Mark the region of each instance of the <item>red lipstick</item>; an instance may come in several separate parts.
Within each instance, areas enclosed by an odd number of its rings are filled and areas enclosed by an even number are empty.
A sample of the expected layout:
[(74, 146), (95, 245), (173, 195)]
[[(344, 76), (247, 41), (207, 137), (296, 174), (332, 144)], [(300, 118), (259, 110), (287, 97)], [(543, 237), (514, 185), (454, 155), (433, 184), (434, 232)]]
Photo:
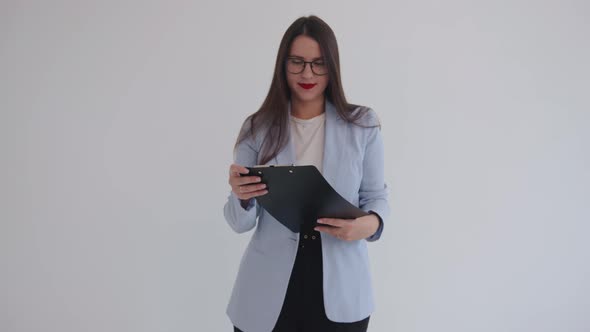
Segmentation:
[(318, 84), (312, 84), (298, 83), (299, 85), (300, 86), (305, 89), (310, 89), (317, 85)]

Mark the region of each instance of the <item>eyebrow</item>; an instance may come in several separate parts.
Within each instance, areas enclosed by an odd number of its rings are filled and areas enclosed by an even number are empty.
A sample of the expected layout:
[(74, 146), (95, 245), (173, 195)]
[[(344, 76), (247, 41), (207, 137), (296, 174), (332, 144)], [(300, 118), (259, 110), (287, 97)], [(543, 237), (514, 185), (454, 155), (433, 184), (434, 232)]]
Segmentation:
[[(304, 57), (296, 55), (290, 55), (287, 57), (293, 57), (302, 59), (306, 59)], [(323, 59), (323, 57), (315, 57), (317, 58), (313, 58), (312, 61), (314, 60)]]

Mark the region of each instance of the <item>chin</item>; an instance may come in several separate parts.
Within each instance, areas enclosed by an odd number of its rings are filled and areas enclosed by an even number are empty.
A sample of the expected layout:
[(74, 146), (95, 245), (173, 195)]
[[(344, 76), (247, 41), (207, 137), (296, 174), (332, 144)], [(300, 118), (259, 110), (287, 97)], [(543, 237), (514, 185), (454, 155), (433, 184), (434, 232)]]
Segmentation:
[(297, 93), (296, 95), (297, 99), (301, 100), (302, 101), (313, 101), (322, 98), (322, 95), (324, 94), (313, 94), (315, 95), (307, 94), (301, 94)]

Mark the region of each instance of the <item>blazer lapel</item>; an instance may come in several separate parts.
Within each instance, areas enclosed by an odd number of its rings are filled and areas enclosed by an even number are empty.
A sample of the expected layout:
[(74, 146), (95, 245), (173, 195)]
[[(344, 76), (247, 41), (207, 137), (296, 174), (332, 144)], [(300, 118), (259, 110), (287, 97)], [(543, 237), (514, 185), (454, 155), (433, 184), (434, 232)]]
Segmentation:
[(338, 178), (337, 174), (339, 167), (339, 163), (342, 161), (339, 155), (340, 150), (337, 139), (339, 115), (338, 115), (334, 105), (326, 99), (325, 112), (326, 112), (325, 129), (324, 149), (323, 158), (323, 166), (322, 175), (334, 189)]

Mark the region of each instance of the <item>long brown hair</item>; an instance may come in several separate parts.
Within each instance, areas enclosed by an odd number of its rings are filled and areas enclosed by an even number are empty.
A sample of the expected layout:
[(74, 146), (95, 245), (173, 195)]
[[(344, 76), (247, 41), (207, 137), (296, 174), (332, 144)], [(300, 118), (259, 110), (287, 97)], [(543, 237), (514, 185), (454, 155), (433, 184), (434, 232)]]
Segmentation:
[[(288, 123), (288, 104), (291, 96), (291, 92), (286, 80), (285, 63), (292, 42), (298, 35), (305, 35), (314, 39), (320, 46), (321, 52), (328, 69), (328, 84), (324, 92), (325, 98), (334, 105), (339, 115), (348, 122), (360, 126), (367, 127), (358, 123), (359, 119), (368, 111), (367, 107), (351, 104), (346, 101), (341, 81), (339, 54), (335, 35), (330, 27), (317, 16), (312, 15), (305, 17), (300, 17), (288, 27), (281, 41), (276, 60), (273, 78), (268, 94), (259, 110), (247, 117), (250, 130), (242, 131), (239, 135), (235, 146), (250, 137), (256, 137), (257, 130), (266, 129), (262, 145), (258, 155), (258, 164), (265, 164), (276, 156), (288, 143), (287, 129)], [(360, 107), (360, 112), (353, 112)]]

